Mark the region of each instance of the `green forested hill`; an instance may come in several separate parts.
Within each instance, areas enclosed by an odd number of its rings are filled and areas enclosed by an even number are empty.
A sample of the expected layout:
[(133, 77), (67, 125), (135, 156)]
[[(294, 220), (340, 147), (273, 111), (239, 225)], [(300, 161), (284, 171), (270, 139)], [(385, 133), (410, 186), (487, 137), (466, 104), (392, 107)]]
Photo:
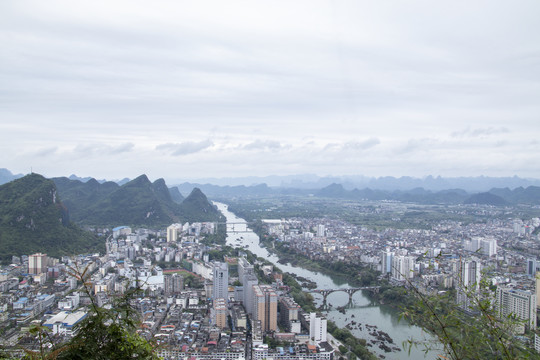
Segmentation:
[(69, 211), (70, 217), (73, 221), (79, 221), (81, 214), (90, 204), (94, 204), (107, 196), (111, 193), (119, 188), (119, 185), (113, 182), (100, 183), (94, 179), (84, 182), (77, 180), (72, 180), (66, 177), (52, 178), (63, 200), (62, 201)]
[(184, 221), (192, 222), (201, 221), (214, 221), (218, 220), (222, 216), (220, 212), (209, 202), (207, 198), (202, 191), (198, 188), (194, 188), (188, 197), (185, 198), (180, 205), (182, 217), (183, 215)]
[(170, 196), (171, 196), (171, 200), (179, 204), (185, 199), (183, 195), (180, 192), (178, 188), (179, 187), (171, 187), (173, 188), (169, 188)]
[(506, 201), (510, 203), (517, 204), (523, 204), (540, 205), (540, 187), (536, 186), (530, 186), (526, 188), (520, 187), (511, 190), (508, 188), (495, 188), (490, 190), (489, 193), (496, 195), (500, 197)]
[(108, 182), (101, 184), (93, 179), (85, 183), (77, 180), (71, 180), (67, 178), (54, 178), (56, 185), (73, 221), (86, 224), (115, 226), (120, 224), (129, 225), (158, 226), (168, 225), (175, 222), (186, 222), (215, 221), (219, 219), (220, 214), (209, 202), (204, 194), (198, 189), (194, 189), (191, 195), (184, 199), (176, 187), (172, 192), (161, 178), (152, 183), (144, 174), (135, 179), (121, 186), (114, 183)]
[(476, 194), (468, 198), (463, 204), (477, 204), (497, 206), (504, 206), (510, 204), (499, 196), (489, 192), (482, 193)]
[(155, 187), (144, 174), (120, 187), (98, 201), (90, 203), (77, 214), (76, 220), (86, 223), (95, 224), (113, 225), (124, 224), (145, 225), (149, 226), (170, 224), (179, 220), (180, 207), (170, 199), (170, 195), (165, 185), (164, 189), (159, 182)]
[(57, 257), (63, 255), (82, 253), (96, 250), (99, 246), (99, 240), (91, 234), (84, 231), (70, 222), (68, 212), (60, 199), (54, 182), (37, 174), (31, 174), (0, 186), (0, 260), (9, 261), (13, 255), (31, 254), (37, 252), (44, 252), (51, 256)]

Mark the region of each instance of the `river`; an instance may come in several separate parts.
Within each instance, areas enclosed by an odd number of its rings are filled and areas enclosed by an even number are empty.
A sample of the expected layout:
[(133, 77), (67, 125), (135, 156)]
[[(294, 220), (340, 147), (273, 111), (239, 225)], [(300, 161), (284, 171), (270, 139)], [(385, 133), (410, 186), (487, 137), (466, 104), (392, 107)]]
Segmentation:
[[(369, 334), (372, 329), (381, 330), (387, 333), (393, 340), (393, 344), (387, 344), (393, 348), (398, 347), (402, 351), (385, 352), (375, 344), (368, 348), (379, 357), (391, 360), (416, 359), (436, 359), (439, 352), (431, 351), (425, 355), (422, 346), (412, 348), (410, 354), (407, 349), (403, 349), (402, 343), (410, 339), (419, 340), (426, 339), (433, 340), (432, 336), (419, 327), (409, 324), (404, 319), (399, 320), (399, 314), (395, 309), (370, 300), (361, 290), (353, 295), (353, 304), (346, 308), (345, 314), (338, 311), (336, 307), (347, 305), (349, 298), (345, 292), (337, 292), (329, 294), (326, 302), (334, 307), (324, 312), (328, 319), (334, 321), (338, 327), (344, 327), (353, 321), (357, 323), (350, 330), (357, 337), (366, 339), (368, 343), (377, 339)], [(250, 251), (258, 256), (268, 260), (284, 271), (306, 278), (316, 283), (318, 289), (330, 289), (351, 287), (348, 283), (334, 279), (324, 274), (293, 266), (278, 263), (279, 258), (259, 245), (259, 237), (247, 227), (245, 220), (238, 217), (227, 209), (227, 204), (213, 202), (227, 219), (227, 244), (234, 247), (245, 247)], [(322, 304), (322, 295), (314, 294), (315, 300), (318, 306)]]

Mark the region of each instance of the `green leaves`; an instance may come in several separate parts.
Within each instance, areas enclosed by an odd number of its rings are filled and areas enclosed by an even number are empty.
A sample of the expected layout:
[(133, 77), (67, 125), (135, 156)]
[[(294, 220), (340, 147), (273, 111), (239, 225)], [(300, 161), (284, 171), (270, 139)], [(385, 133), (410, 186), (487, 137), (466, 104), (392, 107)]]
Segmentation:
[(140, 290), (139, 288), (131, 289), (121, 296), (113, 297), (112, 306), (108, 308), (98, 306), (92, 291), (92, 285), (89, 279), (88, 267), (82, 270), (75, 268), (70, 268), (69, 273), (83, 283), (83, 290), (90, 299), (91, 304), (88, 316), (77, 325), (75, 335), (62, 352), (58, 353), (58, 359), (82, 360), (91, 359), (109, 359), (113, 360), (130, 359), (142, 359), (157, 360), (158, 358), (153, 349), (152, 345), (138, 334), (139, 319), (138, 312), (131, 306), (131, 301)]
[(12, 255), (32, 254), (38, 252), (43, 252), (54, 257), (88, 252), (104, 248), (99, 239), (91, 234), (82, 230), (69, 222), (68, 212), (61, 202), (53, 182), (37, 174), (32, 174), (0, 186), (0, 259), (5, 262), (10, 261)]
[[(507, 359), (538, 358), (537, 354), (525, 347), (519, 346), (519, 342), (515, 340), (513, 332), (516, 325), (521, 322), (514, 316), (499, 318), (493, 305), (493, 295), (488, 282), (481, 281), (478, 287), (472, 286), (468, 289), (458, 285), (458, 289), (467, 299), (475, 313), (465, 312), (457, 305), (455, 292), (448, 292), (444, 295), (434, 296), (424, 295), (413, 286), (411, 294), (415, 300), (403, 311), (402, 315), (433, 333), (439, 339), (442, 352), (439, 357), (443, 359)], [(403, 345), (410, 350), (411, 346), (423, 346), (427, 349), (436, 349), (438, 345), (410, 340)]]

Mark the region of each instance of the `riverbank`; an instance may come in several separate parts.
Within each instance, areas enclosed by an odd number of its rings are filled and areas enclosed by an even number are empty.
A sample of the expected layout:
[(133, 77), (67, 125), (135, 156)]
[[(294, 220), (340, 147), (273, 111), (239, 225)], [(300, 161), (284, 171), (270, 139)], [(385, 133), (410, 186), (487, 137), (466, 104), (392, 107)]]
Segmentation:
[[(428, 336), (422, 329), (416, 326), (411, 326), (406, 320), (401, 320), (398, 311), (381, 304), (365, 291), (357, 291), (351, 303), (347, 293), (339, 291), (328, 295), (328, 305), (332, 303), (333, 307), (322, 310), (328, 320), (331, 320), (337, 329), (346, 331), (356, 338), (380, 359), (393, 360), (429, 359), (438, 357), (436, 353), (424, 354), (423, 349), (413, 348), (410, 352), (397, 350), (389, 352), (383, 349), (385, 345), (378, 339), (379, 331), (386, 333), (393, 340), (394, 346), (387, 341), (386, 345), (390, 347), (398, 346), (405, 343), (411, 339), (422, 339)], [(218, 204), (218, 208), (223, 212), (229, 222), (235, 224), (235, 229), (241, 233), (230, 232), (227, 239), (227, 244), (248, 249), (259, 257), (269, 261), (286, 273), (294, 274), (316, 283), (318, 289), (332, 289), (354, 287), (344, 276), (339, 277), (326, 275), (327, 272), (320, 268), (311, 271), (299, 266), (292, 266), (288, 263), (284, 264), (276, 254), (268, 251), (273, 246), (264, 247), (257, 235), (245, 226), (238, 225), (246, 221), (230, 212), (224, 204)], [(302, 294), (308, 301), (312, 296), (307, 289), (299, 288), (298, 294)], [(314, 302), (316, 308), (323, 304), (321, 295), (315, 295)], [(352, 326), (347, 327), (353, 319), (362, 327)], [(338, 311), (336, 307), (344, 307), (344, 313)], [(241, 234), (243, 238), (239, 243), (237, 240)], [(249, 228), (254, 228), (252, 223)]]
[(401, 311), (413, 304), (414, 298), (410, 296), (404, 287), (397, 287), (390, 284), (386, 279), (382, 277), (380, 272), (360, 263), (329, 262), (322, 259), (311, 259), (289, 247), (285, 244), (271, 239), (269, 235), (264, 232), (264, 228), (259, 228), (259, 233), (257, 234), (268, 251), (276, 255), (280, 259), (278, 263), (301, 267), (308, 270), (322, 273), (329, 276), (337, 283), (349, 283), (352, 287), (373, 286), (380, 286), (379, 292), (373, 293), (369, 295), (373, 300), (378, 301), (397, 310)]
[[(368, 349), (368, 344), (366, 340), (354, 336), (348, 328), (340, 328), (333, 322), (327, 319), (327, 329), (329, 337), (328, 342), (335, 340), (339, 343), (331, 344), (338, 353), (349, 358), (348, 353), (350, 353), (361, 359), (374, 360), (379, 358)], [(311, 286), (316, 285), (313, 281), (295, 274), (284, 272), (279, 267), (274, 265), (274, 271), (282, 274), (283, 283), (289, 287), (288, 295), (292, 297), (295, 301), (302, 309), (305, 313), (317, 312), (317, 307), (311, 294), (305, 292), (303, 286), (297, 281), (300, 280)], [(246, 249), (242, 250), (247, 253), (249, 262), (259, 262), (265, 264), (270, 264), (268, 260), (257, 256)], [(259, 273), (256, 268), (256, 273), (260, 281), (266, 281), (265, 274)]]
[[(263, 227), (259, 227), (257, 234), (266, 250), (279, 258), (278, 263), (290, 265), (321, 273), (330, 277), (335, 281), (343, 284), (348, 283), (353, 286), (380, 286), (379, 292), (369, 292), (368, 296), (374, 301), (394, 309), (402, 317), (412, 324), (425, 328), (425, 324), (420, 321), (411, 319), (408, 315), (413, 313), (409, 310), (413, 308), (416, 298), (410, 294), (404, 286), (394, 286), (377, 271), (365, 265), (339, 262), (332, 263), (319, 259), (311, 259), (280, 242), (273, 240)], [(345, 330), (366, 330), (372, 338), (369, 343), (361, 342), (365, 348), (375, 346), (387, 353), (403, 351), (387, 333), (381, 330), (374, 324), (362, 324), (351, 320), (345, 326)], [(346, 306), (340, 306), (335, 308), (339, 313), (346, 315)], [(304, 288), (313, 288), (309, 281), (305, 283)], [(299, 280), (309, 280), (301, 277)], [(385, 355), (379, 355), (382, 359)]]

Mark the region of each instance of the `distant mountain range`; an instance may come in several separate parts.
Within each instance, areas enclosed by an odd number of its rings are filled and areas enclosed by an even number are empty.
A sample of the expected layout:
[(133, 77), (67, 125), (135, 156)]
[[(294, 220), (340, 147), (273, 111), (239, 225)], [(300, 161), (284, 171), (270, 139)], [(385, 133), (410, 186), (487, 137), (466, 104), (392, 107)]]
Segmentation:
[(269, 188), (266, 184), (251, 186), (220, 186), (205, 184), (184, 183), (177, 186), (182, 191), (188, 191), (194, 187), (200, 188), (210, 197), (224, 201), (228, 198), (280, 196), (286, 195), (309, 196), (353, 200), (385, 200), (425, 204), (475, 204), (499, 206), (521, 204), (540, 205), (540, 187), (530, 186), (526, 188), (520, 187), (513, 190), (506, 188), (494, 188), (486, 192), (474, 194), (461, 189), (449, 189), (437, 191), (427, 190), (421, 187), (408, 190), (392, 190), (394, 191), (367, 188), (347, 190), (342, 184), (332, 184), (320, 189)]
[[(221, 186), (236, 187), (241, 185), (248, 186), (264, 184), (272, 188), (291, 189), (314, 190), (321, 189), (334, 183), (341, 184), (346, 190), (361, 189), (366, 188), (391, 191), (400, 190), (408, 191), (415, 188), (423, 188), (430, 191), (440, 191), (450, 189), (462, 189), (470, 193), (485, 192), (493, 188), (507, 187), (512, 189), (517, 187), (540, 186), (540, 179), (526, 179), (515, 176), (511, 177), (489, 177), (485, 176), (469, 177), (454, 177), (428, 176), (421, 178), (416, 178), (407, 176), (399, 177), (386, 176), (382, 177), (369, 177), (360, 175), (352, 176), (328, 176), (322, 177), (312, 174), (302, 174), (298, 175), (255, 177), (217, 178), (200, 179), (190, 182), (198, 185), (205, 184), (211, 184)], [(180, 184), (181, 180), (171, 181), (171, 183)]]
[(407, 191), (389, 191), (365, 189), (360, 190), (356, 189), (352, 190), (346, 190), (341, 184), (332, 184), (316, 192), (314, 196), (332, 198), (338, 198), (354, 200), (390, 200), (423, 204), (474, 204), (500, 206), (521, 204), (536, 205), (540, 205), (540, 187), (532, 186), (525, 188), (520, 187), (513, 190), (506, 188), (494, 188), (487, 192), (480, 193), (471, 195), (461, 189), (452, 189), (433, 192), (422, 188), (418, 188)]
[[(223, 187), (233, 191), (241, 192), (243, 186), (247, 192), (254, 186), (265, 185), (270, 188), (285, 191), (290, 189), (311, 191), (321, 189), (334, 183), (340, 184), (347, 190), (368, 188), (376, 190), (397, 191), (395, 190), (409, 191), (416, 188), (421, 188), (434, 192), (451, 189), (462, 189), (469, 193), (477, 193), (486, 192), (493, 188), (505, 188), (514, 189), (519, 187), (540, 186), (540, 179), (527, 179), (516, 176), (510, 177), (490, 177), (486, 176), (466, 177), (454, 177), (428, 176), (421, 178), (416, 178), (407, 176), (399, 177), (371, 177), (359, 175), (335, 176), (327, 176), (323, 177), (312, 174), (300, 174), (283, 176), (274, 175), (262, 177), (210, 178), (187, 182), (180, 180), (167, 180), (172, 184), (182, 184), (180, 190), (186, 194), (194, 187), (198, 187), (208, 195), (205, 190), (207, 186)], [(0, 169), (0, 185), (4, 183), (23, 176), (22, 174), (13, 175), (8, 169)], [(71, 174), (68, 179), (86, 182), (94, 178), (88, 177), (79, 177)], [(123, 185), (131, 180), (127, 178), (112, 181), (119, 185)], [(96, 180), (100, 183), (108, 182), (105, 180)], [(188, 191), (184, 190), (191, 185)], [(260, 192), (261, 188), (256, 190)]]
[(100, 244), (97, 238), (90, 233), (82, 230), (70, 221), (66, 206), (61, 202), (54, 182), (37, 174), (31, 174), (15, 180), (0, 186), (0, 258), (3, 262), (10, 261), (12, 255), (32, 254), (38, 252), (46, 252), (50, 255), (57, 257), (64, 255), (104, 250), (104, 245)]
[(471, 195), (461, 189), (453, 189), (434, 192), (421, 188), (417, 188), (407, 191), (395, 190), (397, 191), (374, 190), (367, 188), (360, 190), (359, 189), (347, 190), (340, 184), (332, 184), (315, 193), (317, 197), (338, 198), (356, 200), (387, 200), (425, 204), (460, 204), (467, 200)]
[(23, 174), (13, 174), (8, 170), (4, 168), (0, 168), (0, 185), (4, 184), (13, 180), (20, 178), (24, 176)]
[[(518, 204), (540, 204), (537, 193), (540, 184), (540, 180), (515, 177), (464, 177), (446, 178), (429, 176), (421, 179), (409, 177), (387, 177), (371, 178), (362, 176), (320, 177), (313, 175), (279, 176), (217, 179), (208, 179), (220, 184), (267, 180), (274, 184), (281, 181), (280, 186), (270, 186), (265, 183), (256, 183), (252, 185), (220, 185), (208, 183), (196, 183), (184, 182), (164, 192), (164, 180), (156, 180), (151, 187), (147, 178), (143, 181), (139, 178), (130, 181), (126, 178), (117, 182), (78, 177), (72, 174), (69, 178), (58, 178), (54, 179), (70, 211), (72, 218), (78, 221), (105, 221), (105, 216), (97, 218), (97, 208), (109, 209), (106, 198), (114, 191), (126, 186), (120, 193), (127, 193), (134, 183), (146, 188), (146, 201), (151, 199), (150, 192), (161, 196), (159, 205), (147, 203), (142, 207), (151, 211), (146, 215), (141, 215), (136, 219), (130, 215), (126, 218), (139, 222), (144, 219), (148, 225), (166, 219), (173, 219), (182, 217), (171, 202), (181, 205), (184, 200), (183, 194), (190, 193), (196, 188), (211, 198), (223, 200), (232, 197), (252, 197), (289, 195), (312, 196), (349, 199), (388, 200), (426, 204), (484, 204), (496, 206)], [(18, 177), (5, 169), (0, 169), (0, 180)]]

